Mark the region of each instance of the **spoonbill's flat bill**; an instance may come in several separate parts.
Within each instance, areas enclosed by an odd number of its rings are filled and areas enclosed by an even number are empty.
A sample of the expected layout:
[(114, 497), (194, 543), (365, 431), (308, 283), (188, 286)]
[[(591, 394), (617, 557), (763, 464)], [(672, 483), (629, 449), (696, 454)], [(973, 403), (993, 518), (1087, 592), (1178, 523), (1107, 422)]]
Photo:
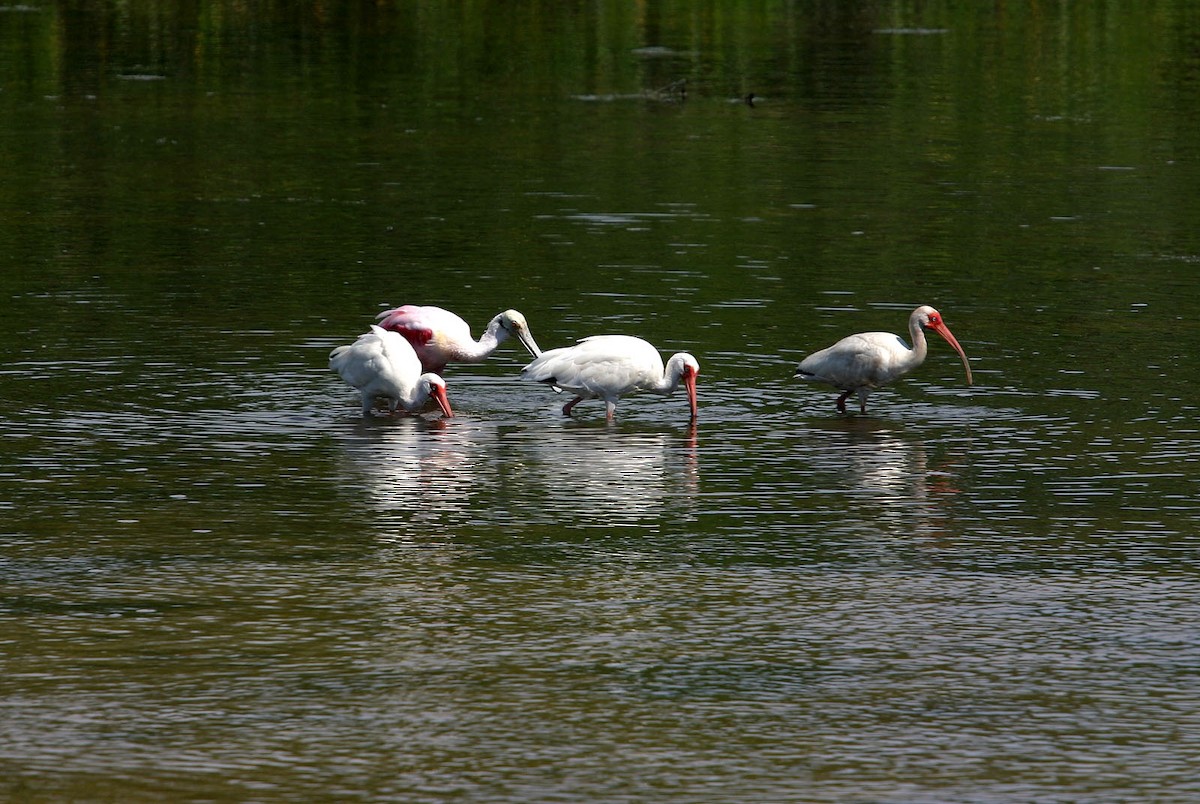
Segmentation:
[(499, 314), (490, 321), (479, 340), (475, 341), (472, 337), (469, 325), (457, 314), (436, 306), (405, 305), (379, 314), (377, 320), (382, 328), (399, 333), (412, 345), (425, 371), (443, 372), (447, 364), (453, 362), (479, 363), (483, 361), (511, 336), (515, 336), (534, 358), (542, 353), (530, 332), (526, 319), (520, 312), (510, 309)]
[(865, 413), (868, 394), (902, 376), (922, 364), (926, 357), (928, 348), (924, 330), (930, 329), (942, 336), (958, 353), (966, 371), (968, 386), (972, 383), (971, 369), (965, 353), (937, 310), (929, 306), (920, 306), (911, 313), (908, 324), (911, 347), (898, 335), (882, 332), (868, 332), (847, 336), (831, 346), (807, 357), (799, 364), (795, 377), (825, 383), (843, 391), (836, 403), (839, 412), (845, 412), (847, 397), (857, 393), (861, 412)]
[(543, 353), (522, 370), (522, 379), (545, 383), (573, 393), (576, 397), (563, 406), (563, 414), (569, 416), (576, 405), (585, 399), (598, 398), (605, 400), (607, 419), (613, 419), (617, 401), (620, 396), (640, 391), (669, 395), (682, 383), (688, 395), (691, 420), (697, 418), (696, 378), (699, 372), (699, 362), (689, 353), (677, 353), (668, 360), (665, 366), (657, 349), (645, 340), (626, 335), (602, 335), (583, 338), (574, 346), (555, 349)]
[(446, 385), (443, 379), (435, 373), (422, 373), (421, 363), (411, 345), (399, 334), (371, 325), (371, 330), (361, 336), (352, 344), (337, 347), (330, 352), (329, 367), (361, 394), (363, 415), (368, 416), (376, 399), (386, 400), (390, 414), (402, 406), (407, 412), (418, 413), (432, 397), (447, 418), (453, 416), (446, 392)]

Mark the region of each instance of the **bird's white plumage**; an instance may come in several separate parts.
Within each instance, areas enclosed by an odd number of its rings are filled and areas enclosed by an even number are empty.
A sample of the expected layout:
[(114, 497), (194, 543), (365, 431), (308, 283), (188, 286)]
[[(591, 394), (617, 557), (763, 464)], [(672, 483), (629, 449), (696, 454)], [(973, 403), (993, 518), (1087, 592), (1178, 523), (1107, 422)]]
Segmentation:
[(330, 354), (329, 365), (343, 380), (360, 392), (364, 414), (368, 414), (375, 399), (385, 399), (391, 412), (402, 406), (411, 413), (421, 409), (432, 395), (447, 416), (452, 415), (445, 397), (445, 383), (437, 374), (422, 372), (421, 363), (408, 341), (399, 334), (371, 324), (371, 330), (359, 336), (353, 344), (336, 347)]
[(837, 402), (838, 411), (845, 412), (845, 399), (852, 393), (857, 394), (862, 412), (866, 412), (866, 401), (870, 392), (891, 382), (922, 364), (927, 354), (928, 344), (924, 333), (927, 327), (938, 333), (959, 353), (966, 371), (969, 385), (972, 379), (969, 363), (964, 352), (936, 309), (929, 306), (922, 306), (915, 309), (909, 316), (909, 331), (912, 347), (896, 334), (881, 332), (868, 332), (847, 336), (831, 346), (814, 353), (799, 363), (795, 376), (801, 379), (825, 383), (843, 391)]
[(522, 370), (522, 379), (550, 384), (573, 393), (577, 397), (564, 407), (564, 413), (569, 414), (574, 405), (583, 399), (600, 398), (606, 402), (607, 417), (611, 418), (619, 396), (639, 391), (647, 391), (666, 395), (674, 391), (682, 381), (687, 387), (692, 411), (695, 416), (695, 378), (700, 366), (694, 357), (686, 353), (674, 354), (665, 366), (657, 349), (644, 339), (623, 335), (602, 335), (583, 338), (574, 346), (545, 351)]
[(522, 373), (530, 380), (553, 383), (569, 391), (595, 396), (604, 393), (619, 395), (640, 389), (661, 379), (664, 372), (664, 364), (657, 350), (643, 339), (619, 335), (582, 338), (576, 346), (554, 349), (546, 352), (526, 366)]
[(811, 379), (823, 382), (843, 390), (852, 390), (860, 387), (879, 388), (907, 370), (906, 365), (911, 359), (911, 349), (898, 335), (884, 332), (869, 332), (850, 335), (840, 340), (832, 346), (808, 356), (799, 364), (799, 371), (811, 375)]

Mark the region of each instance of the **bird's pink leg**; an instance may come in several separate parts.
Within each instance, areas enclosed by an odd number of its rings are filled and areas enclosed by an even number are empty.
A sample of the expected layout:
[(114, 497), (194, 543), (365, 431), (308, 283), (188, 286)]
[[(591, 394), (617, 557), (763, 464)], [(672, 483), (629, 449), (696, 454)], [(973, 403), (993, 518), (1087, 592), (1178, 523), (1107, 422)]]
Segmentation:
[(583, 401), (583, 397), (578, 396), (563, 406), (562, 413), (566, 416), (570, 416), (572, 410), (579, 402)]
[(852, 392), (853, 391), (847, 391), (838, 397), (836, 405), (838, 412), (842, 413), (846, 413), (846, 401)]

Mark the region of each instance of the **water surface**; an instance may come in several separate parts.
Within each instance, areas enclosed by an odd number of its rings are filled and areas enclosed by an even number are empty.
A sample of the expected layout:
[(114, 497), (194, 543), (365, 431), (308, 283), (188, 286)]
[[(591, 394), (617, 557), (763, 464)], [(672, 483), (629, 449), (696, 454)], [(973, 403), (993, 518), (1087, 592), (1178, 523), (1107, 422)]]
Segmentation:
[[(175, 10), (11, 6), (0, 11), (0, 109), (23, 125), (3, 128), (0, 401), (0, 788), (11, 798), (597, 801), (1056, 801), (1196, 798), (1200, 724), (1196, 359), (1197, 173), (1196, 18), (1184, 2), (1095, 9), (1057, 3), (1028, 10), (887, 4), (850, 12), (838, 3), (684, 6), (321, 8), (292, 4), (252, 10), (216, 3)], [(623, 398), (613, 424), (594, 401), (564, 419), (559, 395), (517, 379), (524, 353), (510, 342), (486, 364), (447, 370), (455, 419), (361, 417), (355, 394), (325, 368), (329, 348), (352, 340), (379, 311), (400, 303), (444, 304), (480, 328), (504, 307), (521, 309), (543, 349), (602, 332), (633, 333), (700, 358), (700, 421), (689, 426), (684, 396)], [(872, 396), (868, 415), (835, 413), (835, 393), (791, 379), (796, 361), (852, 331), (899, 330), (920, 303), (937, 305), (972, 360), (974, 387), (944, 342), (910, 378)]]

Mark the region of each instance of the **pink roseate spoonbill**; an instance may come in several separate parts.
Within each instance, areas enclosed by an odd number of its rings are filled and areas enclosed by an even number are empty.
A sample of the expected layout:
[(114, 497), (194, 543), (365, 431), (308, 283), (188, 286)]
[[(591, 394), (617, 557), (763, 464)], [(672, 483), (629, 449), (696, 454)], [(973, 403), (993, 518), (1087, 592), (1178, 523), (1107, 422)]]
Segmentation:
[(584, 399), (601, 398), (606, 403), (606, 418), (612, 421), (618, 397), (641, 390), (668, 396), (682, 383), (688, 395), (691, 421), (697, 418), (696, 378), (699, 372), (699, 362), (689, 353), (677, 353), (668, 360), (665, 366), (657, 349), (645, 340), (626, 335), (601, 335), (581, 339), (575, 346), (555, 349), (543, 353), (522, 369), (522, 379), (540, 382), (574, 393), (576, 397), (564, 405), (562, 414), (570, 416), (573, 408)]
[(411, 345), (399, 334), (371, 324), (371, 331), (362, 335), (352, 344), (337, 347), (330, 352), (329, 367), (361, 393), (363, 416), (369, 416), (375, 399), (385, 399), (390, 413), (395, 413), (399, 406), (412, 413), (420, 412), (432, 397), (447, 418), (454, 416), (446, 393), (446, 385), (443, 379), (435, 373), (422, 373), (421, 363)]
[(452, 312), (436, 306), (405, 305), (379, 314), (377, 320), (382, 328), (399, 333), (412, 345), (425, 371), (442, 373), (449, 362), (481, 363), (511, 336), (515, 336), (535, 359), (542, 353), (531, 334), (525, 317), (517, 310), (506, 310), (493, 318), (478, 341), (474, 340), (467, 322)]
[(929, 306), (920, 306), (909, 317), (910, 348), (898, 335), (882, 332), (868, 332), (848, 336), (829, 347), (807, 357), (799, 364), (795, 377), (825, 383), (843, 391), (836, 403), (838, 412), (846, 413), (846, 400), (852, 394), (857, 394), (861, 412), (865, 414), (868, 393), (898, 378), (922, 364), (926, 357), (928, 348), (924, 330), (930, 329), (942, 336), (960, 354), (966, 373), (968, 385), (972, 383), (971, 369), (966, 355), (937, 310)]

